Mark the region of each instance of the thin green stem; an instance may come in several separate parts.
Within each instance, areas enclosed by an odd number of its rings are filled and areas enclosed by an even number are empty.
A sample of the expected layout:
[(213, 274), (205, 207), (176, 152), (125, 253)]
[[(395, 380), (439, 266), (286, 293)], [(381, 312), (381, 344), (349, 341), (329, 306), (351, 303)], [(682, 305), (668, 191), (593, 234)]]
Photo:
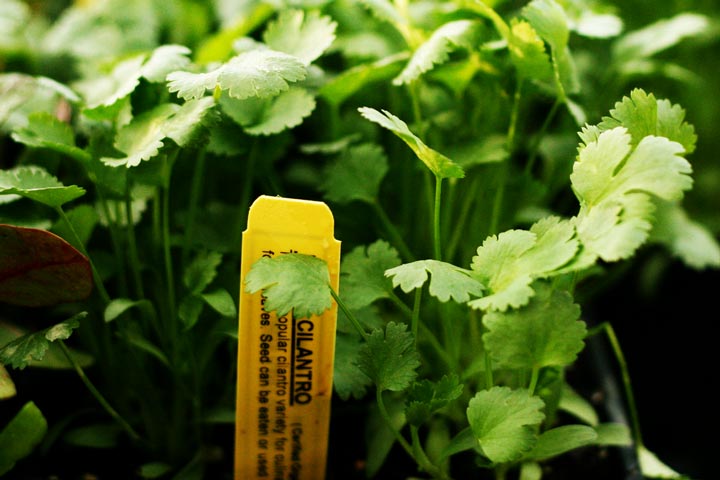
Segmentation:
[(418, 330), (420, 322), (420, 309), (422, 297), (422, 288), (418, 288), (415, 290), (415, 294), (412, 312), (411, 323), (411, 331), (417, 344)]
[(508, 155), (512, 155), (514, 148), (519, 112), (519, 108), (522, 95), (522, 88), (524, 83), (522, 78), (518, 78), (514, 95), (513, 102), (507, 136), (507, 149)]
[(470, 213), (473, 202), (477, 200), (476, 195), (480, 183), (480, 179), (475, 177), (471, 180), (469, 188), (463, 198), (458, 217), (454, 225), (454, 226), (451, 238), (446, 249), (446, 257), (450, 262), (455, 256), (461, 240), (468, 233), (465, 227)]
[(454, 363), (452, 358), (446, 351), (440, 342), (432, 331), (427, 326), (420, 322), (420, 327), (423, 337), (430, 345), (437, 354), (443, 361), (448, 367), (452, 371), (456, 371), (458, 366)]
[(534, 167), (539, 151), (539, 146), (549, 127), (549, 126), (559, 107), (562, 103), (558, 97), (553, 104), (540, 129), (536, 135), (530, 152), (530, 156), (525, 167), (525, 172), (530, 173)]
[(491, 389), (494, 385), (493, 371), (492, 360), (489, 351), (485, 348), (483, 353), (484, 357), (485, 371), (485, 377), (486, 389)]
[(419, 467), (430, 474), (435, 478), (448, 479), (449, 477), (429, 459), (422, 446), (422, 443), (419, 437), (418, 427), (414, 425), (410, 425), (411, 438), (414, 455)]
[(506, 161), (499, 168), (497, 184), (498, 185), (493, 202), (493, 205), (491, 217), (489, 225), (489, 234), (493, 234), (497, 233), (503, 204), (506, 185), (506, 181), (508, 166)]
[(407, 261), (414, 261), (416, 257), (414, 257), (399, 231), (397, 229), (379, 202), (376, 201), (371, 204), (383, 227), (389, 236), (392, 242), (399, 251), (402, 257)]
[(436, 176), (434, 207), (433, 223), (434, 257), (437, 261), (442, 261), (441, 239), (440, 214), (442, 195), (442, 177)]
[(171, 251), (170, 232), (170, 210), (169, 206), (170, 200), (170, 191), (169, 180), (172, 166), (171, 165), (172, 161), (165, 157), (164, 164), (168, 181), (168, 185), (163, 186), (162, 193), (162, 209), (161, 213), (163, 254), (165, 271), (169, 319), (169, 323), (168, 327), (173, 331), (177, 319), (176, 314), (176, 304), (175, 283)]
[(383, 400), (382, 391), (378, 388), (376, 388), (376, 401), (381, 415), (398, 442), (411, 458), (417, 462), (412, 447), (403, 436), (400, 431), (395, 428)]
[(114, 255), (115, 263), (118, 269), (119, 289), (120, 296), (125, 297), (127, 293), (126, 271), (125, 254), (119, 234), (117, 224), (110, 220), (113, 218), (106, 198), (102, 191), (102, 188), (97, 188), (96, 190), (100, 206), (108, 222), (108, 227)]
[(537, 366), (533, 366), (533, 367), (531, 371), (531, 376), (529, 384), (528, 389), (531, 395), (533, 395), (536, 389), (539, 378), (539, 376), (540, 368)]
[(202, 149), (198, 154), (193, 170), (193, 175), (191, 184), (186, 223), (185, 235), (183, 240), (182, 253), (181, 257), (183, 266), (187, 263), (189, 252), (193, 241), (198, 208), (202, 191), (204, 172), (206, 161), (206, 150)]
[(627, 363), (619, 342), (612, 325), (608, 322), (604, 322), (588, 332), (588, 336), (596, 333), (599, 331), (604, 331), (609, 341), (619, 365), (620, 370), (628, 406), (629, 413), (632, 425), (633, 434), (633, 438), (637, 446), (643, 445), (639, 417)]
[(88, 389), (93, 396), (113, 419), (127, 432), (134, 441), (141, 440), (140, 436), (132, 427), (109, 403), (89, 379), (82, 368), (77, 362), (65, 344), (62, 340), (58, 340), (58, 344), (66, 357), (80, 378), (83, 383)]
[(368, 335), (360, 323), (355, 316), (349, 309), (346, 305), (340, 298), (332, 287), (329, 287), (333, 299), (337, 302), (338, 306), (348, 318), (352, 324), (366, 342), (368, 338)]
[(412, 317), (413, 313), (412, 309), (405, 304), (394, 292), (390, 291), (389, 293), (389, 298), (398, 308), (408, 320), (412, 321)]
[(76, 244), (81, 253), (88, 259), (93, 275), (93, 280), (96, 288), (102, 299), (105, 304), (110, 304), (111, 299), (94, 264), (77, 232), (64, 211), (60, 205), (55, 209), (63, 221), (64, 221)]
[(144, 298), (144, 289), (141, 272), (137, 246), (132, 208), (132, 204), (129, 183), (126, 188), (125, 195), (126, 224), (127, 240), (130, 265), (133, 276), (133, 280), (135, 285), (135, 291), (137, 298)]

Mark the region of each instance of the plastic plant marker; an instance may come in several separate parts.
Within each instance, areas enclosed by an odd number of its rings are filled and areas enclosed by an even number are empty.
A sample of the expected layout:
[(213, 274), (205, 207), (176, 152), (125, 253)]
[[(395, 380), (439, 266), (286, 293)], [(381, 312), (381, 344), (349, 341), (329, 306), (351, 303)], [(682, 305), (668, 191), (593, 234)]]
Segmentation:
[(325, 261), (328, 267), (330, 287), (337, 291), (339, 286), (340, 242), (333, 238), (334, 220), (331, 212), (325, 203), (266, 196), (261, 196), (252, 205), (249, 212), (247, 230), (243, 233), (239, 322), (235, 460), (234, 479), (239, 480), (270, 478), (290, 478), (306, 480), (321, 480), (325, 478), (330, 415), (337, 309), (336, 303), (320, 315), (295, 316), (292, 311), (282, 316), (265, 308), (266, 300), (261, 291), (251, 295), (244, 290), (245, 278), (252, 265), (261, 258), (272, 258), (291, 253), (311, 255)]
[(92, 291), (93, 284), (91, 267), (87, 258), (59, 236), (45, 230), (0, 224), (0, 302), (21, 306), (38, 307), (55, 305), (59, 303), (80, 301), (86, 299)]

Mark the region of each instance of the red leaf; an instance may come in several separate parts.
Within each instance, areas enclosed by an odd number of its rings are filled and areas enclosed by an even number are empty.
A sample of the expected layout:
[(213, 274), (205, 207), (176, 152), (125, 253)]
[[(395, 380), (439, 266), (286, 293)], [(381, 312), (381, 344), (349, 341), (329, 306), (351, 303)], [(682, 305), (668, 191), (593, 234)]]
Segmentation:
[(15, 305), (35, 307), (47, 306), (83, 300), (89, 296), (93, 288), (91, 267), (88, 259), (71, 245), (57, 235), (44, 230), (0, 224), (0, 301)]

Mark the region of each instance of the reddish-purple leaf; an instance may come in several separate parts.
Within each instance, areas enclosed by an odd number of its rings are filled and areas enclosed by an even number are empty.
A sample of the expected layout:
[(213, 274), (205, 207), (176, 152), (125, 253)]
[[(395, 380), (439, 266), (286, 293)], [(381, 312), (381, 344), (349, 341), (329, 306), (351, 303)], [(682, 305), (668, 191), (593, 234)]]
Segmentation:
[(83, 300), (89, 296), (93, 287), (92, 271), (88, 259), (71, 245), (57, 235), (44, 230), (0, 224), (0, 302), (23, 306), (38, 307)]

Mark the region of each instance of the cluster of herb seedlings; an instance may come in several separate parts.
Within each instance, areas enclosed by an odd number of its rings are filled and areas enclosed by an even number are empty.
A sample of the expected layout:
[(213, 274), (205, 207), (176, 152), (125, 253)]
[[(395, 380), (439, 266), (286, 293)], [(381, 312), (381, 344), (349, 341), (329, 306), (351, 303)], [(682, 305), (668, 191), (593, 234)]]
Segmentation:
[[(683, 209), (682, 198), (693, 186), (691, 156), (698, 137), (680, 105), (633, 84), (697, 82), (690, 70), (664, 60), (662, 53), (715, 32), (710, 18), (693, 12), (652, 19), (628, 30), (618, 8), (603, 0), (457, 1), (366, 0), (172, 1), (115, 0), (49, 3), (44, 9), (23, 0), (3, 0), (0, 11), (0, 297), (0, 400), (22, 399), (19, 410), (0, 416), (0, 476), (22, 466), (25, 457), (88, 447), (122, 450), (121, 467), (142, 478), (226, 478), (234, 411), (238, 292), (263, 290), (269, 310), (319, 313), (333, 300), (340, 306), (334, 382), (338, 404), (358, 406), (372, 426), (364, 453), (366, 477), (378, 476), (396, 444), (415, 465), (402, 474), (441, 478), (553, 478), (545, 463), (583, 446), (632, 446), (645, 477), (681, 478), (644, 446), (621, 349), (610, 322), (586, 318), (582, 303), (613, 279), (613, 265), (631, 263), (639, 250), (653, 244), (695, 269), (720, 267), (720, 248), (712, 231)], [(326, 264), (294, 254), (258, 261), (242, 286), (238, 277), (241, 239), (250, 203), (261, 193), (325, 201), (332, 207), (344, 251), (339, 292), (328, 287)], [(606, 335), (623, 369), (631, 425), (605, 421), (567, 379), (591, 335)], [(14, 382), (27, 368), (71, 370), (78, 375), (23, 392)]]

